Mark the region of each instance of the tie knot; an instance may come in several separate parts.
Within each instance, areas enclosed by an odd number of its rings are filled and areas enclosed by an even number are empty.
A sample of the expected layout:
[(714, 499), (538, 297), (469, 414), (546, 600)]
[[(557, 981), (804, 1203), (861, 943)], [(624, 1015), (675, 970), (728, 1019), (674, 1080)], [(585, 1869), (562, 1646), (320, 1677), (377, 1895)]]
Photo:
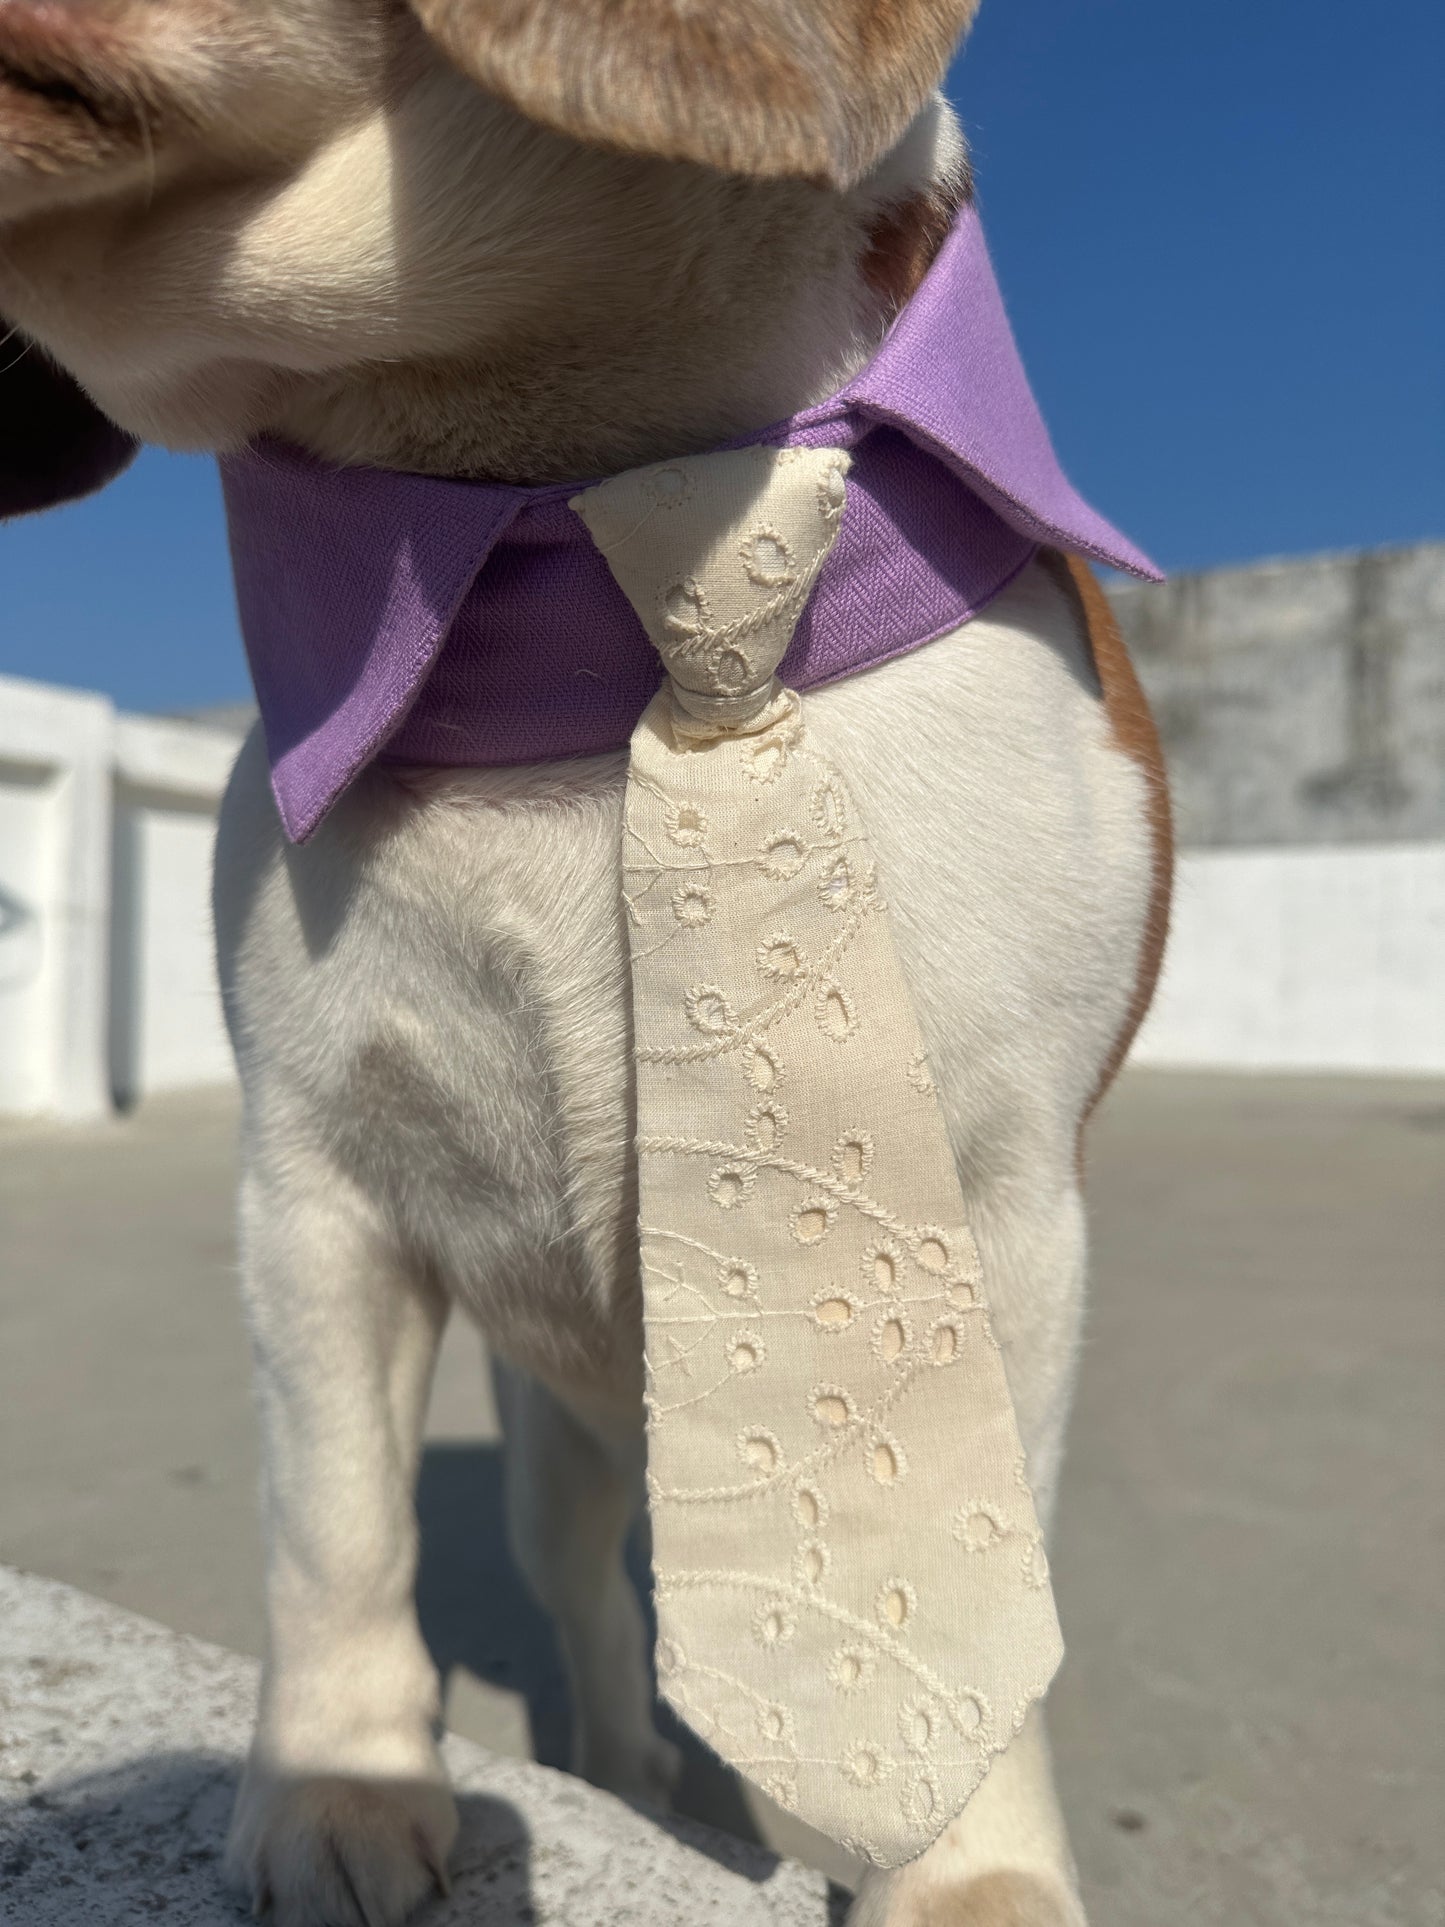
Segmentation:
[(775, 674), (838, 531), (845, 505), (848, 455), (842, 450), (752, 447), (637, 469), (579, 494), (571, 500), (666, 666), (679, 710), (716, 731), (745, 728), (772, 705)]
[(713, 696), (692, 691), (673, 679), (671, 685), (673, 734), (680, 745), (697, 749), (721, 737), (760, 734), (799, 709), (797, 694), (781, 685), (775, 676), (762, 688), (739, 696)]

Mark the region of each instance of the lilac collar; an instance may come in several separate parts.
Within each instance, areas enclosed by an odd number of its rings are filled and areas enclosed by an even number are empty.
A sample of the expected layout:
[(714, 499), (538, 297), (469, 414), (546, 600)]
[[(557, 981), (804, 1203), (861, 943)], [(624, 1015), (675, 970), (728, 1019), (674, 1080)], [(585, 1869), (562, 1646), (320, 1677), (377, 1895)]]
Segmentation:
[[(307, 839), (356, 775), (375, 758), (429, 765), (505, 765), (621, 749), (663, 674), (656, 654), (581, 522), (565, 504), (574, 487), (520, 488), (360, 468), (331, 469), (290, 448), (265, 442), (221, 461), (241, 622), (264, 725), (281, 819), (292, 841)], [(1154, 566), (1077, 495), (1061, 471), (1019, 360), (975, 212), (964, 210), (925, 279), (869, 365), (833, 398), (748, 438), (754, 444), (849, 447), (853, 456), (843, 528), (781, 667), (784, 681), (804, 690), (905, 652), (966, 622), (1019, 572), (1039, 544), (1051, 544), (1153, 579)]]

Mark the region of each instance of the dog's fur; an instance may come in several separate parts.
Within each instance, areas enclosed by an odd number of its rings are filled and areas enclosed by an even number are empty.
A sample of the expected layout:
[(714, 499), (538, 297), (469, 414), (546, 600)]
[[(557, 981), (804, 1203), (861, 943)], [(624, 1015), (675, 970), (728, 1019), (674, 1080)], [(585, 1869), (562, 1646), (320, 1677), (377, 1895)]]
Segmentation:
[[(718, 0), (701, 10), (672, 0), (349, 0), (10, 0), (0, 11), (0, 307), (129, 433), (181, 447), (231, 447), (264, 430), (336, 460), (531, 481), (601, 473), (710, 445), (821, 398), (863, 362), (918, 279), (968, 179), (960, 137), (931, 87), (973, 0)], [(619, 835), (624, 759), (481, 772), (369, 771), (304, 849), (283, 844), (257, 736), (244, 749), (223, 812), (215, 886), (221, 977), (244, 1087), (243, 1267), (266, 1443), (269, 1640), (259, 1727), (232, 1834), (233, 1873), (289, 1927), (399, 1922), (442, 1867), (456, 1823), (435, 1746), (436, 1680), (415, 1623), (412, 1488), (430, 1369), (449, 1302), (464, 1304), (508, 1367), (503, 1402), (518, 1560), (558, 1623), (574, 1686), (579, 1771), (629, 1796), (664, 1795), (675, 1761), (652, 1727), (642, 1621), (619, 1558), (639, 1486), (641, 1343)], [(1053, 1506), (1080, 1319), (1084, 1253), (1077, 1133), (1148, 1001), (1167, 894), (1167, 814), (1147, 712), (1083, 570), (1040, 561), (964, 631), (808, 699), (867, 814), (979, 1241), (1042, 1516)], [(865, 1882), (852, 1918), (865, 1927), (1061, 1927), (1083, 1920), (1038, 1722), (1031, 1723), (941, 1841), (909, 1870)], [(82, 481), (126, 449), (71, 413)]]

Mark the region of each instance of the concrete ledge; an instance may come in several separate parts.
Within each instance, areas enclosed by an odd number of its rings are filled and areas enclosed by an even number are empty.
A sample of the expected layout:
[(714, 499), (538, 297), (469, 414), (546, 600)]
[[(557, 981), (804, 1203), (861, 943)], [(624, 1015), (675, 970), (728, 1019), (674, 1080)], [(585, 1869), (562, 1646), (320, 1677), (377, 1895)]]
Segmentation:
[[(220, 1852), (256, 1694), (256, 1664), (148, 1622), (55, 1582), (0, 1567), (0, 1920), (30, 1927), (115, 1927), (157, 1917), (174, 1927), (231, 1927), (245, 1917), (219, 1885)], [(562, 1774), (496, 1756), (451, 1736), (445, 1749), (462, 1810), (462, 1833), (452, 1861), (454, 1893), (417, 1914), (418, 1927), (682, 1927), (827, 1927), (840, 1921), (847, 1902), (822, 1876), (689, 1822), (660, 1822)]]

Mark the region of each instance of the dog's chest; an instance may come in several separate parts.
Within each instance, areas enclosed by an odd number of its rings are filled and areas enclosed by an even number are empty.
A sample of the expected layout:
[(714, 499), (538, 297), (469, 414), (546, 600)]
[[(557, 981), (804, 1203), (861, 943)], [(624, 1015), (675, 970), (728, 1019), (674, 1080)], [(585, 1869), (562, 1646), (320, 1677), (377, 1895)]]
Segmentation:
[[(477, 1314), (497, 1348), (547, 1377), (635, 1391), (639, 1364), (627, 956), (620, 883), (623, 760), (430, 776), (368, 775), (308, 847), (265, 853), (260, 769), (239, 775), (223, 829), (217, 881), (222, 964), (259, 1138), (318, 1142), (384, 1205), (404, 1249), (425, 1260)], [(844, 773), (865, 816), (986, 1265), (991, 1226), (1072, 1185), (1077, 1125), (1129, 1008), (1149, 892), (1150, 850), (1143, 775), (1114, 743), (1085, 646), (1060, 591), (1034, 566), (981, 617), (943, 641), (807, 697), (808, 720)]]

